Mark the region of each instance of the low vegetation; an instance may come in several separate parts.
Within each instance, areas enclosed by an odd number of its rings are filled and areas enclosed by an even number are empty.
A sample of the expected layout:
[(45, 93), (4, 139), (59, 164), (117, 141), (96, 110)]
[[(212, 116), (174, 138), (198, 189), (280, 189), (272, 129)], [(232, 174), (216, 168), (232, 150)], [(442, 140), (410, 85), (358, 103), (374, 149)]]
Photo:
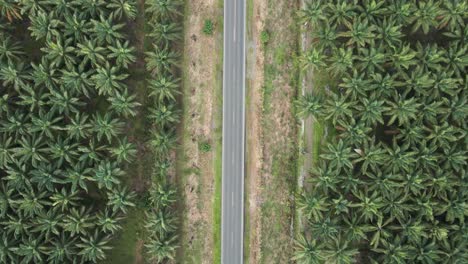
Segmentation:
[(336, 129), (336, 135), (321, 151), (320, 162), (311, 172), (308, 179), (311, 189), (298, 194), (297, 204), (307, 221), (303, 234), (298, 238), (294, 260), (300, 263), (464, 263), (468, 258), (468, 229), (464, 218), (468, 216), (467, 167), (467, 86), (466, 69), (468, 65), (467, 34), (468, 5), (466, 1), (366, 0), (345, 1), (341, 0), (325, 1), (308, 1), (306, 8), (301, 11), (301, 18), (313, 38), (313, 47), (299, 59), (304, 69), (325, 69), (338, 79), (338, 85), (328, 84), (324, 97), (309, 93), (297, 100), (298, 115), (302, 118), (312, 116), (320, 123)]

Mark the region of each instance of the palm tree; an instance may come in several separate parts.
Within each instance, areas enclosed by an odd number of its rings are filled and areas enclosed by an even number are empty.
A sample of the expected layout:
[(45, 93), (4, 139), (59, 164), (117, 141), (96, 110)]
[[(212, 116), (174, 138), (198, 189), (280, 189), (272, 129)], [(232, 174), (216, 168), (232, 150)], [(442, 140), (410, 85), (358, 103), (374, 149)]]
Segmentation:
[(157, 155), (162, 157), (167, 155), (176, 145), (177, 141), (176, 140), (176, 136), (173, 130), (170, 130), (166, 131), (153, 131), (152, 139), (150, 142), (154, 150), (154, 151)]
[(329, 164), (322, 161), (319, 166), (311, 168), (311, 174), (314, 176), (310, 178), (310, 182), (314, 188), (314, 189), (327, 194), (331, 191), (335, 191), (336, 193), (340, 180), (338, 177), (338, 173), (333, 168), (329, 167)]
[(409, 246), (402, 243), (401, 239), (398, 235), (395, 237), (393, 237), (392, 241), (388, 241), (391, 239), (381, 239), (380, 246), (382, 246), (371, 250), (380, 254), (380, 258), (381, 262), (379, 263), (391, 264), (389, 263), (401, 264), (405, 264), (411, 258), (411, 254), (412, 248)]
[(98, 114), (94, 116), (92, 130), (96, 133), (98, 142), (99, 141), (101, 141), (104, 136), (106, 136), (105, 137), (109, 143), (111, 143), (113, 138), (114, 138), (121, 133), (122, 128), (124, 127), (124, 123), (117, 118), (112, 118), (111, 113), (106, 113), (103, 117), (102, 115), (98, 113)]
[(13, 205), (17, 204), (17, 210), (23, 213), (24, 216), (29, 217), (34, 217), (42, 213), (46, 206), (51, 205), (46, 199), (48, 195), (47, 191), (39, 192), (33, 191), (35, 190), (31, 188), (26, 189), (28, 190), (19, 193), (21, 197), (18, 200), (12, 201)]
[(159, 210), (166, 208), (170, 206), (177, 201), (177, 192), (173, 188), (168, 185), (157, 184), (151, 188), (150, 191), (150, 197), (149, 199), (154, 207)]
[(63, 86), (56, 90), (51, 90), (50, 93), (49, 104), (53, 107), (49, 110), (53, 112), (57, 112), (60, 114), (64, 114), (69, 115), (72, 113), (77, 113), (79, 107), (86, 104), (78, 99), (75, 95), (73, 91), (67, 91)]
[(375, 126), (378, 124), (384, 124), (383, 113), (388, 110), (384, 105), (385, 102), (382, 100), (377, 100), (371, 97), (370, 100), (365, 97), (360, 97), (361, 103), (355, 107), (359, 111), (359, 115), (362, 121), (368, 126)]
[(97, 216), (97, 220), (99, 228), (102, 232), (107, 233), (113, 234), (117, 231), (122, 228), (118, 223), (124, 218), (122, 217), (118, 217), (116, 211), (109, 210), (107, 207), (103, 212), (100, 212)]
[(52, 41), (53, 38), (60, 36), (59, 29), (60, 22), (53, 13), (46, 14), (45, 12), (39, 11), (36, 15), (31, 17), (31, 23), (28, 28), (31, 32), (31, 36), (37, 40), (44, 39), (47, 41)]
[(173, 19), (181, 15), (180, 8), (181, 10), (184, 1), (178, 0), (152, 0), (146, 2), (147, 7), (145, 8), (145, 12), (150, 15), (153, 22), (160, 21), (166, 19)]
[(303, 192), (297, 196), (296, 200), (296, 205), (299, 210), (309, 219), (313, 219), (315, 221), (320, 221), (323, 217), (323, 212), (326, 212), (328, 209), (328, 205), (326, 197), (322, 197), (318, 195), (311, 195)]
[(124, 35), (120, 33), (121, 29), (126, 25), (124, 24), (118, 24), (114, 22), (114, 18), (112, 15), (107, 18), (100, 14), (100, 20), (92, 20), (93, 26), (94, 26), (92, 30), (93, 34), (93, 38), (97, 39), (99, 45), (103, 45), (106, 43), (111, 45), (115, 45), (116, 40), (123, 39)]
[(375, 144), (375, 139), (371, 139), (373, 140), (363, 142), (362, 148), (355, 150), (359, 156), (354, 161), (355, 163), (359, 163), (361, 172), (365, 174), (367, 173), (369, 168), (372, 171), (379, 171), (380, 166), (384, 164), (387, 160), (386, 155), (386, 151), (380, 143)]
[(174, 231), (176, 230), (176, 219), (174, 215), (172, 214), (170, 210), (164, 209), (159, 209), (158, 211), (152, 212), (147, 213), (147, 224), (144, 226), (149, 230), (150, 230), (156, 234), (160, 234), (161, 238), (165, 236), (165, 234), (169, 234)]
[(66, 16), (65, 19), (64, 27), (63, 31), (63, 35), (68, 38), (72, 38), (74, 43), (77, 43), (82, 42), (85, 40), (88, 33), (92, 27), (92, 23), (88, 20), (82, 19), (81, 17), (82, 13), (78, 14), (79, 13), (75, 13), (71, 16)]
[(317, 0), (319, 1), (307, 2), (306, 5), (304, 9), (300, 10), (299, 14), (301, 23), (306, 24), (304, 25), (309, 26), (315, 28), (320, 25), (327, 20), (327, 11), (328, 6), (323, 3), (322, 0)]
[(315, 36), (315, 39), (313, 39), (314, 45), (319, 49), (323, 50), (324, 52), (329, 50), (333, 50), (337, 48), (337, 41), (338, 35), (336, 26), (333, 26), (328, 23), (318, 28), (314, 28), (314, 32), (313, 36)]
[(91, 75), (95, 72), (92, 70), (85, 70), (84, 64), (80, 64), (77, 68), (70, 68), (66, 70), (62, 70), (62, 75), (61, 79), (63, 86), (77, 94), (83, 94), (89, 98), (90, 96), (91, 87), (94, 85), (91, 79)]
[(377, 23), (376, 32), (376, 38), (381, 41), (381, 45), (385, 45), (393, 49), (401, 45), (404, 35), (402, 32), (402, 26), (396, 20), (392, 18), (388, 19), (385, 17), (384, 19)]
[(316, 120), (321, 118), (324, 115), (323, 97), (319, 95), (310, 94), (306, 94), (304, 95), (299, 97), (299, 98), (295, 103), (297, 116), (304, 119), (308, 118), (310, 116), (314, 117)]
[(122, 211), (123, 213), (127, 213), (127, 208), (129, 207), (133, 207), (136, 205), (131, 201), (135, 199), (136, 194), (132, 191), (128, 191), (126, 187), (124, 187), (118, 186), (116, 189), (108, 188), (109, 192), (108, 193), (108, 200), (107, 205), (113, 208), (111, 209), (115, 212)]
[(340, 26), (349, 26), (351, 23), (352, 18), (355, 16), (355, 8), (358, 6), (356, 1), (354, 0), (350, 1), (346, 0), (337, 0), (336, 3), (329, 3), (328, 6), (329, 10), (333, 10), (328, 18), (329, 23), (333, 25)]
[(332, 73), (332, 74), (336, 76), (345, 73), (350, 69), (353, 67), (353, 53), (351, 48), (343, 49), (345, 48), (338, 48), (333, 51), (331, 56), (329, 58), (329, 68), (328, 68)]
[(27, 82), (30, 78), (27, 72), (28, 69), (23, 62), (15, 64), (9, 65), (2, 67), (4, 65), (0, 65), (0, 78), (3, 82), (2, 81), (3, 86), (7, 87), (11, 85), (15, 90), (18, 90), (25, 86)]
[(21, 163), (30, 163), (33, 167), (37, 167), (41, 162), (47, 162), (46, 154), (48, 151), (46, 147), (46, 143), (41, 136), (37, 136), (37, 134), (33, 134), (32, 136), (22, 136), (19, 142), (19, 146), (13, 150), (15, 154), (13, 155), (18, 156)]
[(417, 114), (418, 116), (420, 110), (421, 104), (417, 103), (416, 98), (406, 99), (405, 101), (405, 97), (395, 93), (394, 97), (394, 101), (388, 101), (387, 103), (388, 105), (387, 112), (384, 114), (390, 117), (389, 122), (388, 120), (387, 125), (391, 125), (398, 121), (398, 125), (401, 126), (406, 125), (410, 125), (410, 121), (417, 119)]
[[(66, 187), (62, 187), (60, 191), (56, 190), (55, 191), (54, 193), (50, 198), (53, 207), (58, 208), (63, 212), (66, 212), (70, 207), (74, 207), (79, 206), (78, 202), (82, 199), (78, 196), (78, 192), (72, 189), (69, 192)], [(72, 227), (71, 225), (70, 228)]]
[(360, 146), (366, 142), (370, 140), (369, 134), (372, 132), (372, 128), (368, 127), (365, 123), (361, 121), (357, 121), (354, 119), (350, 119), (350, 121), (344, 120), (339, 120), (337, 128), (342, 133), (339, 133), (338, 137), (343, 139), (345, 143), (349, 145), (356, 146)]
[(382, 216), (382, 212), (380, 210), (384, 205), (382, 197), (375, 191), (370, 194), (366, 191), (354, 191), (353, 193), (356, 198), (356, 202), (351, 204), (351, 207), (357, 208), (357, 213), (364, 218), (364, 221), (372, 221)]
[(96, 168), (93, 176), (90, 180), (96, 181), (100, 189), (105, 187), (108, 190), (113, 190), (115, 186), (119, 184), (120, 182), (119, 178), (126, 174), (122, 169), (120, 169), (117, 163), (104, 160), (99, 163)]
[(386, 171), (394, 173), (409, 172), (416, 161), (415, 159), (416, 151), (410, 151), (410, 144), (408, 143), (399, 145), (396, 140), (393, 140), (392, 147), (386, 147), (388, 160), (387, 161)]
[(98, 45), (96, 40), (87, 40), (85, 41), (77, 44), (77, 48), (76, 51), (77, 55), (82, 56), (83, 56), (83, 59), (82, 64), (85, 64), (89, 62), (95, 67), (97, 67), (103, 63), (105, 60), (106, 62), (105, 56), (107, 55), (107, 51), (105, 48)]
[(440, 28), (445, 27), (452, 31), (460, 25), (465, 25), (464, 19), (468, 10), (468, 5), (465, 1), (452, 0), (444, 1), (440, 13), (442, 17), (441, 21), (439, 26)]
[(302, 55), (299, 58), (300, 64), (301, 62), (301, 67), (303, 71), (307, 70), (310, 68), (314, 69), (312, 70), (317, 70), (326, 67), (327, 65), (325, 62), (327, 58), (324, 54), (323, 50), (318, 49), (314, 48), (307, 53)]
[(418, 65), (423, 67), (424, 71), (428, 71), (428, 72), (432, 71), (439, 72), (442, 66), (441, 64), (446, 62), (445, 54), (445, 50), (438, 48), (437, 44), (428, 45), (424, 46), (418, 42), (417, 45), (417, 50), (418, 58), (420, 62)]
[(71, 236), (80, 235), (80, 234), (85, 235), (89, 234), (91, 230), (95, 227), (96, 223), (95, 222), (95, 217), (91, 216), (90, 211), (91, 208), (87, 208), (83, 206), (80, 206), (79, 209), (71, 208), (68, 215), (63, 219), (63, 227), (65, 231), (70, 232)]
[(70, 140), (69, 138), (64, 139), (60, 136), (56, 138), (55, 142), (51, 143), (48, 149), (49, 157), (54, 160), (54, 162), (59, 168), (66, 162), (65, 164), (73, 164), (76, 159), (78, 155), (77, 148), (79, 144)]
[(382, 18), (382, 16), (386, 15), (388, 12), (386, 5), (386, 2), (383, 0), (366, 0), (364, 1), (363, 1), (362, 5), (358, 5), (358, 10), (361, 16), (375, 24), (376, 23)]
[(175, 256), (175, 251), (177, 248), (176, 243), (177, 235), (169, 235), (164, 237), (152, 237), (145, 245), (146, 248), (151, 260), (154, 260), (158, 262), (162, 262), (166, 260), (173, 260)]
[(122, 93), (117, 90), (109, 97), (108, 96), (108, 100), (111, 104), (110, 109), (114, 111), (116, 113), (120, 115), (122, 115), (126, 118), (130, 117), (134, 117), (137, 114), (135, 109), (141, 105), (140, 103), (136, 102), (136, 95), (129, 95), (127, 89), (124, 89)]
[(463, 76), (464, 69), (468, 66), (468, 61), (467, 48), (465, 47), (458, 47), (455, 45), (451, 45), (448, 49), (448, 50), (445, 54), (446, 58), (445, 59), (446, 64), (447, 62), (447, 67), (449, 72), (454, 72), (457, 78), (462, 78)]
[(161, 73), (164, 71), (170, 71), (176, 66), (180, 56), (177, 52), (170, 50), (167, 48), (161, 48), (156, 45), (152, 45), (154, 46), (154, 52), (146, 52), (146, 66), (147, 70), (153, 73), (153, 75), (157, 75), (157, 73)]
[(325, 255), (329, 263), (338, 264), (347, 264), (356, 262), (355, 258), (359, 252), (357, 248), (353, 248), (348, 241), (345, 240), (340, 237), (338, 237), (331, 242), (326, 245)]
[(117, 146), (110, 149), (111, 154), (115, 156), (116, 157), (118, 162), (120, 163), (124, 161), (127, 162), (131, 162), (135, 157), (137, 153), (137, 150), (135, 144), (128, 142), (128, 138), (124, 136), (123, 140), (119, 139), (118, 140), (118, 144)]
[(69, 117), (69, 123), (66, 125), (65, 130), (67, 131), (67, 135), (72, 138), (75, 139), (83, 139), (88, 137), (89, 135), (90, 130), (93, 126), (88, 122), (89, 116), (83, 113), (77, 112), (73, 117)]
[(110, 54), (107, 56), (116, 60), (117, 66), (126, 69), (128, 69), (128, 65), (135, 62), (136, 61), (136, 57), (133, 53), (135, 52), (135, 48), (131, 46), (129, 46), (129, 41), (124, 42), (123, 44), (118, 40), (117, 39), (115, 47), (113, 46), (109, 46)]
[(296, 242), (296, 249), (293, 258), (298, 264), (318, 264), (322, 263), (325, 259), (324, 252), (324, 243), (317, 243), (317, 240), (313, 239), (309, 241), (303, 234), (300, 234)]
[(56, 40), (47, 40), (45, 48), (41, 48), (41, 51), (45, 54), (45, 56), (50, 62), (52, 66), (61, 67), (64, 63), (68, 67), (72, 67), (76, 64), (75, 49), (72, 45), (72, 40), (73, 39), (69, 38), (63, 41), (60, 35), (56, 35)]
[(393, 54), (391, 55), (392, 65), (400, 72), (405, 72), (402, 70), (408, 70), (409, 67), (413, 65), (417, 64), (417, 62), (415, 58), (417, 54), (409, 45), (401, 45), (400, 47), (393, 49)]
[(87, 0), (79, 0), (73, 2), (78, 3), (82, 12), (81, 16), (83, 20), (89, 20), (89, 18), (94, 18), (104, 16), (108, 16), (109, 10), (107, 10), (105, 1)]
[(13, 20), (17, 19), (21, 19), (20, 9), (18, 5), (14, 2), (9, 0), (0, 0), (0, 13), (2, 16), (7, 18), (9, 22), (13, 22)]
[(31, 79), (35, 81), (34, 82), (36, 86), (39, 86), (43, 84), (50, 90), (50, 89), (54, 89), (56, 84), (58, 83), (57, 72), (55, 65), (52, 65), (51, 62), (44, 57), (42, 57), (42, 62), (37, 65), (33, 63), (31, 63), (31, 65), (33, 69), (31, 75)]
[(362, 19), (358, 18), (350, 24), (346, 24), (347, 30), (338, 35), (342, 37), (348, 38), (346, 45), (356, 47), (358, 48), (366, 46), (368, 44), (373, 44), (375, 36), (374, 32), (377, 28), (373, 25), (369, 25), (368, 19)]
[(32, 238), (34, 237), (24, 237), (21, 242), (15, 250), (16, 254), (22, 257), (22, 263), (42, 263), (44, 259), (43, 258), (45, 253), (42, 245), (43, 245), (44, 241), (41, 240), (44, 240), (40, 237)]
[(48, 257), (48, 262), (54, 264), (60, 264), (65, 262), (72, 261), (73, 257), (76, 253), (76, 238), (69, 237), (66, 233), (62, 233), (58, 236), (54, 237), (51, 241), (51, 245), (46, 248), (46, 250)]
[(415, 32), (421, 28), (424, 34), (428, 34), (431, 29), (438, 27), (439, 23), (438, 19), (441, 14), (441, 10), (439, 6), (441, 2), (435, 2), (432, 0), (421, 2), (416, 2), (416, 9), (414, 14), (415, 20), (412, 28), (412, 32)]
[(383, 221), (384, 217), (377, 217), (377, 221), (375, 221), (370, 225), (365, 227), (366, 231), (372, 234), (372, 236), (370, 239), (370, 245), (371, 245), (373, 249), (377, 249), (379, 247), (380, 243), (382, 240), (386, 240), (392, 237), (391, 231), (389, 228), (389, 224), (391, 224), (394, 219), (392, 218), (387, 218), (385, 222)]
[(411, 2), (404, 0), (394, 0), (391, 4), (387, 6), (388, 11), (392, 20), (394, 20), (398, 25), (405, 26), (409, 25), (412, 21), (413, 20), (414, 12), (415, 7), (413, 2)]
[(162, 22), (163, 23), (156, 23), (153, 27), (153, 31), (148, 35), (152, 37), (159, 43), (163, 43), (166, 46), (173, 42), (182, 38), (182, 29), (179, 23), (174, 22), (170, 22), (166, 23)]
[(29, 109), (28, 110), (32, 113), (36, 111), (34, 110), (39, 110), (39, 112), (42, 112), (44, 107), (46, 104), (46, 98), (50, 95), (46, 92), (43, 91), (45, 90), (41, 88), (35, 89), (33, 89), (29, 84), (25, 84), (27, 85), (22, 86), (20, 90), (18, 90), (19, 94), (18, 93), (19, 100), (17, 104), (25, 107), (29, 107)]
[(171, 75), (165, 76), (162, 73), (155, 78), (151, 78), (148, 82), (148, 87), (151, 91), (149, 95), (157, 98), (159, 103), (165, 102), (166, 100), (174, 102), (176, 99), (176, 95), (180, 94), (179, 87), (180, 89), (180, 79), (176, 78)]
[(349, 100), (346, 96), (338, 95), (332, 92), (328, 99), (325, 103), (324, 113), (325, 119), (330, 120), (330, 118), (335, 126), (338, 122), (338, 120), (344, 120), (347, 118), (352, 118), (353, 114), (352, 106), (354, 106), (355, 102)]
[(116, 91), (114, 90), (120, 90), (124, 89), (126, 85), (122, 81), (126, 79), (129, 75), (128, 74), (120, 73), (120, 67), (116, 66), (111, 66), (107, 61), (104, 67), (98, 67), (96, 70), (96, 74), (91, 77), (94, 82), (99, 95), (110, 95)]
[[(386, 192), (384, 198), (384, 203), (383, 214), (388, 215), (390, 220), (397, 219), (401, 224), (405, 221), (413, 210), (413, 206), (411, 205), (407, 194), (394, 188), (390, 192)], [(394, 187), (398, 186), (396, 183)]]
[(310, 222), (310, 229), (312, 233), (317, 239), (326, 241), (334, 239), (338, 236), (339, 231), (339, 227), (336, 219), (331, 220), (329, 217), (320, 222)]
[(345, 231), (343, 239), (350, 242), (358, 242), (364, 240), (362, 239), (367, 239), (365, 233), (369, 227), (364, 225), (363, 220), (362, 222), (362, 217), (358, 217), (354, 214), (352, 214), (348, 217), (344, 217), (344, 225), (343, 227)]
[(88, 145), (82, 145), (78, 147), (78, 150), (82, 153), (79, 159), (79, 161), (81, 161), (85, 163), (85, 164), (89, 164), (93, 165), (97, 162), (101, 161), (104, 154), (105, 146), (96, 144), (95, 140), (91, 139), (90, 141), (89, 139)]
[(24, 53), (25, 52), (21, 51), (21, 47), (18, 42), (13, 42), (11, 38), (9, 37), (4, 37), (0, 42), (0, 63), (3, 62), (7, 64), (7, 65), (11, 65), (15, 63), (16, 62), (20, 61), (20, 56), (24, 54)]
[(180, 111), (176, 109), (174, 104), (165, 105), (163, 104), (159, 104), (154, 108), (150, 108), (150, 113), (149, 118), (154, 121), (155, 126), (160, 127), (158, 128), (163, 128), (168, 126), (171, 127), (171, 125), (178, 122), (180, 118)]
[(378, 71), (383, 72), (384, 70), (383, 65), (384, 65), (386, 61), (385, 56), (386, 58), (386, 55), (383, 50), (379, 46), (377, 49), (372, 47), (368, 49), (364, 48), (360, 48), (359, 50), (359, 54), (360, 52), (358, 59), (360, 62), (359, 61), (358, 65), (363, 72), (366, 72), (371, 74)]
[(96, 264), (100, 260), (105, 260), (105, 255), (104, 251), (112, 248), (107, 245), (110, 241), (110, 236), (103, 236), (103, 237), (99, 235), (98, 230), (95, 230), (94, 235), (90, 235), (87, 237), (80, 237), (81, 242), (76, 245), (80, 250), (77, 254), (81, 255), (84, 261), (89, 261)]
[(34, 133), (39, 133), (40, 137), (45, 135), (48, 139), (52, 139), (55, 137), (54, 133), (60, 129), (59, 122), (63, 121), (61, 116), (57, 116), (52, 112), (43, 113), (45, 112), (41, 110), (39, 112), (39, 116), (32, 116), (31, 120), (32, 122), (30, 129), (32, 129), (30, 131)]
[(7, 263), (14, 263), (15, 259), (16, 259), (15, 248), (17, 241), (10, 236), (5, 233), (7, 232), (5, 232), (1, 235), (0, 240), (0, 262)]
[(119, 19), (120, 20), (124, 16), (129, 19), (133, 19), (136, 17), (136, 13), (137, 13), (135, 0), (111, 0), (111, 2), (105, 6), (109, 9), (113, 10), (112, 12), (112, 16)]
[(0, 168), (6, 168), (7, 165), (12, 161), (14, 154), (14, 149), (13, 138), (8, 136), (4, 134), (1, 138), (0, 143)]
[(357, 70), (354, 70), (352, 76), (350, 73), (346, 73), (339, 84), (339, 88), (340, 87), (345, 89), (344, 93), (352, 99), (354, 100), (360, 98), (363, 100), (367, 98), (365, 96), (369, 88), (370, 84), (370, 80), (369, 80), (364, 76), (367, 75), (363, 72), (359, 74)]
[(86, 184), (91, 178), (91, 174), (93, 171), (92, 169), (86, 166), (85, 162), (80, 161), (75, 163), (72, 167), (67, 169), (65, 173), (66, 177), (64, 181), (71, 184), (71, 193), (77, 192), (78, 188), (85, 190), (87, 193), (88, 191), (87, 184)]
[(45, 239), (48, 240), (53, 237), (59, 235), (60, 233), (59, 231), (60, 225), (59, 225), (61, 220), (64, 216), (61, 214), (57, 213), (57, 211), (53, 210), (48, 210), (44, 212), (41, 212), (38, 216), (35, 221), (35, 226), (32, 230), (32, 232), (37, 232), (41, 235), (44, 235)]

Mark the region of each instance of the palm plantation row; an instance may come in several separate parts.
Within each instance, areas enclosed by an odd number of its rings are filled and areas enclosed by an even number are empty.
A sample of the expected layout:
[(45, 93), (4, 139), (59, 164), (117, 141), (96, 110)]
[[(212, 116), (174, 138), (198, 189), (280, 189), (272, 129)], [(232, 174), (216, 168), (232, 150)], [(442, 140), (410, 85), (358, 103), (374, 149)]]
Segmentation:
[(110, 1), (1, 1), (0, 10), (0, 172), (0, 263), (95, 263), (105, 258), (111, 237), (121, 228), (120, 221), (131, 205), (134, 194), (124, 187), (122, 181), (126, 167), (136, 153), (135, 147), (123, 133), (127, 124), (126, 119), (136, 115), (138, 104), (127, 86), (128, 66), (135, 62), (134, 48), (130, 46), (123, 31), (128, 20), (134, 18), (136, 11), (133, 1), (114, 0)]
[(311, 50), (299, 58), (304, 69), (330, 73), (337, 84), (317, 88), (316, 92), (302, 96), (297, 101), (297, 113), (300, 118), (313, 117), (315, 121), (326, 125), (333, 136), (322, 149), (319, 161), (308, 177), (308, 188), (298, 195), (298, 206), (306, 220), (302, 235), (298, 238), (295, 259), (298, 263), (463, 263), (468, 259), (468, 227), (465, 222), (468, 212), (467, 144), (468, 86), (466, 71), (468, 64), (468, 3), (462, 0), (432, 1), (400, 0), (384, 1), (374, 0), (346, 1), (340, 0), (326, 1), (314, 0), (309, 2), (301, 13), (301, 23), (313, 39)]
[(149, 117), (152, 123), (151, 145), (154, 153), (155, 161), (152, 177), (153, 184), (150, 189), (150, 209), (147, 215), (146, 226), (148, 238), (145, 244), (149, 257), (158, 263), (165, 263), (174, 259), (178, 242), (177, 238), (178, 216), (174, 213), (177, 194), (174, 184), (174, 152), (176, 144), (176, 135), (175, 130), (180, 118), (180, 111), (177, 104), (177, 99), (180, 92), (179, 66), (181, 57), (178, 52), (181, 46), (178, 42), (182, 39), (182, 13), (183, 1), (177, 0), (147, 0), (145, 9), (147, 24), (150, 28), (149, 35), (151, 46), (146, 54), (146, 68), (150, 76), (147, 81), (148, 88), (150, 92), (149, 97), (152, 102), (149, 111)]

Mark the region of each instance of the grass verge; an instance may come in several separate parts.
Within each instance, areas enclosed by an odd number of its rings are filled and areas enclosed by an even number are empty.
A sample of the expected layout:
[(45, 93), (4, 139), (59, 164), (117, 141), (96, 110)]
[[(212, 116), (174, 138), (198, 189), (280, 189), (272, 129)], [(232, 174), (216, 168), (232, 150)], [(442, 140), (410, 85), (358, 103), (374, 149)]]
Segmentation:
[[(215, 174), (215, 183), (213, 212), (213, 230), (214, 246), (213, 263), (221, 263), (221, 237), (222, 195), (222, 122), (223, 118), (222, 114), (223, 104), (223, 54), (224, 50), (223, 43), (223, 33), (224, 25), (223, 16), (218, 16), (218, 21), (217, 22), (219, 30), (216, 37), (217, 38), (218, 54), (219, 60), (216, 66), (216, 83), (214, 109), (216, 126), (214, 136), (215, 153), (214, 158)], [(218, 0), (218, 8), (223, 9), (224, 5), (224, 0)]]

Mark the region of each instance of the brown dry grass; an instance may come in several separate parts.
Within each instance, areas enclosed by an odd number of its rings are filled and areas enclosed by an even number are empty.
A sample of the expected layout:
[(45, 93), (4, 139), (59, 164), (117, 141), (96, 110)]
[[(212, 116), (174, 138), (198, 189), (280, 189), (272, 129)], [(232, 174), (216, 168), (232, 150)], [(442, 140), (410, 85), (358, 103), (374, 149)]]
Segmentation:
[(215, 20), (219, 12), (217, 2), (213, 0), (192, 0), (186, 2), (186, 15), (184, 44), (184, 114), (182, 128), (182, 143), (179, 153), (179, 184), (184, 197), (182, 230), (180, 240), (182, 245), (179, 252), (177, 263), (212, 263), (214, 246), (213, 235), (214, 165), (213, 159), (215, 151), (204, 153), (199, 150), (199, 144), (208, 140), (213, 146), (215, 122), (214, 112), (216, 107), (215, 102), (216, 76), (216, 65), (219, 61), (217, 39), (213, 36), (207, 36), (201, 32), (205, 18)]
[[(296, 96), (297, 74), (293, 59), (297, 50), (298, 32), (293, 17), (298, 7), (296, 1), (282, 1), (260, 0), (254, 2), (253, 10), (254, 22), (251, 26), (255, 52), (255, 63), (250, 64), (251, 81), (249, 121), (249, 145), (248, 152), (250, 163), (248, 167), (250, 227), (250, 248), (249, 263), (290, 263), (293, 250), (293, 239), (294, 195), (296, 183), (296, 141), (297, 125), (296, 120), (293, 115), (292, 102)], [(262, 51), (259, 35), (264, 29), (270, 33), (270, 41)]]
[(261, 227), (260, 217), (261, 185), (261, 179), (260, 175), (262, 166), (263, 149), (261, 143), (262, 128), (261, 124), (263, 100), (262, 97), (262, 91), (264, 75), (264, 53), (261, 41), (259, 36), (264, 27), (266, 12), (266, 1), (254, 1), (252, 22), (249, 29), (251, 39), (248, 40), (247, 75), (248, 91), (247, 95), (249, 99), (248, 103), (247, 120), (247, 174), (246, 174), (248, 186), (247, 192), (249, 193), (248, 205), (250, 225), (249, 258), (249, 263), (258, 263), (260, 255)]

